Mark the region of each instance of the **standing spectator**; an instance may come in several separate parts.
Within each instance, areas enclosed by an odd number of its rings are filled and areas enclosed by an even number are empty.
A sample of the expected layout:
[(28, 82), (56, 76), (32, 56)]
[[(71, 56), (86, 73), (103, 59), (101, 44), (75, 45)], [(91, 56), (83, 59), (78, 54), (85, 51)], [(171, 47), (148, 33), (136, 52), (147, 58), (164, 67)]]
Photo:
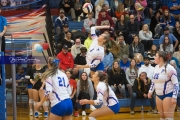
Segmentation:
[(92, 33), (88, 32), (88, 36), (84, 43), (84, 44), (87, 49), (88, 51), (90, 47), (93, 41), (92, 42), (91, 34)]
[(177, 58), (180, 66), (180, 44), (178, 47), (179, 50), (176, 52), (174, 52), (173, 57)]
[(74, 2), (71, 0), (61, 0), (59, 4), (60, 9), (63, 8), (66, 14), (71, 14), (71, 16), (74, 22), (76, 19), (74, 7)]
[(170, 41), (167, 35), (166, 37), (165, 35), (163, 44), (160, 44), (160, 51), (164, 51), (168, 52), (169, 51), (173, 52), (173, 44), (170, 44)]
[(71, 48), (71, 53), (73, 56), (74, 59), (77, 55), (77, 54), (81, 53), (80, 52), (81, 47), (86, 47), (82, 44), (81, 43), (80, 37), (79, 39), (78, 37), (75, 41), (75, 43)]
[(90, 12), (92, 13), (88, 13), (88, 19), (87, 17), (84, 21), (84, 27), (86, 32), (90, 32), (90, 26), (97, 24), (96, 23), (96, 19), (93, 18), (93, 14), (95, 13)]
[(153, 43), (152, 33), (149, 29), (148, 25), (146, 24), (144, 24), (141, 31), (139, 33), (139, 37), (141, 41), (141, 42), (144, 46), (145, 52), (148, 52), (150, 50)]
[(134, 39), (132, 43), (129, 47), (129, 56), (130, 58), (134, 58), (135, 54), (138, 53), (140, 53), (143, 57), (144, 55), (144, 45), (139, 41), (139, 37), (138, 36), (134, 36)]
[(64, 45), (61, 52), (57, 55), (57, 57), (60, 61), (59, 68), (63, 71), (65, 71), (67, 69), (72, 69), (74, 66), (74, 60), (72, 55), (69, 51), (68, 53), (68, 46), (66, 45)]
[(154, 61), (154, 58), (157, 52), (157, 48), (156, 45), (152, 45), (151, 49), (148, 53), (147, 56), (150, 60), (150, 63), (154, 68), (156, 65)]
[(64, 34), (66, 34), (65, 37), (62, 42), (62, 46), (67, 45), (68, 46), (68, 50), (71, 51), (71, 48), (74, 42), (71, 38), (72, 33), (69, 31)]
[(112, 67), (112, 66), (114, 59), (112, 53), (107, 49), (105, 45), (103, 46), (104, 48), (104, 53), (105, 51), (104, 56), (104, 57), (102, 61), (104, 65), (105, 71), (106, 72), (108, 72)]
[[(57, 30), (57, 27), (60, 27), (60, 30), (61, 30), (60, 32), (63, 30), (63, 26), (66, 24), (68, 25), (69, 22), (69, 19), (64, 15), (65, 12), (64, 11), (63, 9), (60, 9), (59, 17), (56, 18), (55, 20), (55, 23), (54, 24), (55, 24), (55, 29)], [(56, 32), (57, 32), (57, 31)]]
[(75, 14), (77, 17), (81, 17), (80, 16), (82, 13), (82, 2), (81, 4), (80, 0), (75, 0), (74, 2), (74, 6)]
[[(178, 46), (179, 44), (180, 46), (180, 22), (178, 21), (176, 21), (175, 28), (173, 30), (173, 34), (177, 39), (179, 42)], [(178, 48), (176, 47), (175, 51), (178, 51)]]
[(128, 37), (128, 45), (130, 45), (131, 44), (133, 39), (135, 36), (136, 35), (138, 35), (139, 30), (139, 26), (137, 22), (133, 20), (135, 20), (135, 19), (134, 15), (130, 15), (130, 20), (127, 25), (129, 34)]
[(7, 29), (7, 21), (5, 17), (1, 16), (2, 8), (0, 4), (0, 19), (1, 17), (0, 22), (0, 51), (3, 51), (5, 54), (5, 39), (4, 34), (6, 33)]
[(122, 59), (120, 61), (120, 68), (124, 70), (125, 72), (126, 70), (126, 69), (130, 67), (130, 61), (128, 59), (128, 55), (124, 54), (122, 57)]
[(80, 49), (80, 53), (76, 55), (74, 62), (74, 64), (79, 65), (86, 65), (86, 58), (87, 48), (85, 47), (81, 47)]
[(162, 1), (160, 0), (147, 0), (147, 5), (149, 6), (145, 7), (149, 10), (148, 13), (150, 14), (149, 17), (153, 17), (153, 14), (157, 11), (161, 11), (162, 13), (162, 8), (161, 10), (162, 5)]
[(180, 1), (178, 0), (169, 0), (168, 7), (170, 11), (170, 12), (174, 17), (176, 21), (180, 20)]

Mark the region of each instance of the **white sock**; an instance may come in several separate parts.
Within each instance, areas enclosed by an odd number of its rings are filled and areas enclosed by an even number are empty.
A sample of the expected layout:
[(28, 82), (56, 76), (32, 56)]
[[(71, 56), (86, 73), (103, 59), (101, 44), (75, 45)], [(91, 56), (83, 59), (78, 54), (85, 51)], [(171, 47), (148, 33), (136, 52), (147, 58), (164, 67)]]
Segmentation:
[(175, 120), (172, 118), (165, 118), (165, 120)]
[(97, 119), (93, 117), (89, 117), (89, 120), (95, 120)]
[(160, 120), (166, 120), (164, 118), (160, 118)]
[(31, 108), (30, 111), (33, 111)]

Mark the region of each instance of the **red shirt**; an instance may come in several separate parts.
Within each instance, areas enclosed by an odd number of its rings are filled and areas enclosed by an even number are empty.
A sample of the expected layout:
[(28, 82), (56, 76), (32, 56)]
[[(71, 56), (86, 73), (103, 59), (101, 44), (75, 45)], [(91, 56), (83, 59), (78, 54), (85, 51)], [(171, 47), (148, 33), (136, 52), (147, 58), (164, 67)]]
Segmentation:
[(69, 52), (68, 51), (65, 55), (63, 52), (60, 52), (57, 56), (57, 57), (60, 61), (59, 68), (65, 70), (69, 68), (74, 68), (74, 60), (72, 54)]
[(73, 91), (72, 94), (74, 91), (77, 87), (76, 81), (74, 79), (70, 79), (69, 83), (71, 87), (72, 85), (73, 87)]

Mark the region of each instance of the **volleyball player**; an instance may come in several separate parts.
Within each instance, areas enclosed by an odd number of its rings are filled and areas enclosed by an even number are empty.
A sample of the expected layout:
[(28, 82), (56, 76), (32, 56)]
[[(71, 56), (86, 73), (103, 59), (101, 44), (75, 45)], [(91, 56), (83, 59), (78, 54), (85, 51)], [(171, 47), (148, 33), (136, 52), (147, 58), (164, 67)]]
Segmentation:
[(94, 82), (94, 86), (97, 92), (97, 99), (95, 100), (91, 100), (83, 99), (85, 100), (80, 100), (80, 104), (82, 105), (87, 104), (99, 105), (102, 104), (102, 107), (98, 109), (97, 109), (91, 113), (90, 112), (89, 119), (90, 120), (96, 120), (96, 118), (109, 115), (113, 115), (118, 113), (120, 109), (120, 105), (117, 98), (115, 94), (109, 86), (107, 82), (107, 75), (105, 74), (103, 74), (103, 72), (98, 71), (94, 73), (92, 77), (92, 81)]
[(70, 118), (72, 114), (73, 110), (73, 106), (71, 101), (70, 96), (72, 92), (71, 88), (69, 84), (69, 81), (65, 73), (61, 72), (58, 68), (57, 60), (52, 58), (48, 60), (48, 67), (49, 69), (43, 74), (42, 79), (42, 80), (46, 82), (46, 91), (45, 95), (41, 100), (41, 101), (36, 104), (36, 107), (39, 108), (44, 102), (46, 100), (49, 98), (51, 103), (51, 111), (49, 116), (49, 120), (70, 120)]
[(148, 98), (151, 98), (154, 90), (156, 91), (156, 103), (158, 111), (160, 116), (160, 120), (173, 120), (175, 108), (176, 106), (178, 91), (179, 87), (178, 82), (176, 70), (175, 71), (174, 67), (167, 63), (169, 58), (166, 52), (157, 52), (155, 58), (155, 63), (157, 64), (154, 70), (153, 80), (152, 81), (150, 89), (148, 94)]

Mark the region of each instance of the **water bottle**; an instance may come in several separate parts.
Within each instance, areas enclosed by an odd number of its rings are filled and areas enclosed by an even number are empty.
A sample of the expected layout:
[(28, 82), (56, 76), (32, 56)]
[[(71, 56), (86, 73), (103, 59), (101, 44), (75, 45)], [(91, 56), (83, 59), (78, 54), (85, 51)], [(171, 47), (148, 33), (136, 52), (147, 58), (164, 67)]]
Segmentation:
[(141, 109), (141, 114), (144, 114), (144, 108), (142, 104)]

